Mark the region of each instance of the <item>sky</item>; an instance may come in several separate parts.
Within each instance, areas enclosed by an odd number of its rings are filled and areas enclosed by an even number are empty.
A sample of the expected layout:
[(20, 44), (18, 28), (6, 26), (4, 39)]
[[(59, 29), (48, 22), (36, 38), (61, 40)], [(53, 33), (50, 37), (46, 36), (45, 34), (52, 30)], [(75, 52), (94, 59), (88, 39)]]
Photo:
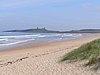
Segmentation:
[(20, 29), (34, 28), (38, 27), (43, 28), (41, 27), (46, 27), (48, 29), (55, 30), (59, 30), (63, 31), (68, 30), (83, 29), (88, 28), (86, 29), (93, 28), (100, 28), (100, 0), (0, 0), (0, 30)]

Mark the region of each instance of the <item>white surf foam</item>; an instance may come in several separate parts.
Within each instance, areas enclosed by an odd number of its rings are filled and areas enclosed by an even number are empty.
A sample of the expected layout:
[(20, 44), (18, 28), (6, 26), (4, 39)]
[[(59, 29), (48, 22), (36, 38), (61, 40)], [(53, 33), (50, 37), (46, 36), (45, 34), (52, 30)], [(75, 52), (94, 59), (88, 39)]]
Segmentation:
[[(34, 40), (37, 40), (38, 41), (40, 39), (42, 40), (42, 39), (45, 40), (45, 39), (49, 39), (49, 41), (51, 40), (52, 41), (52, 40), (57, 40), (58, 39), (58, 40), (65, 39), (65, 38), (67, 39), (68, 38), (70, 39), (70, 38), (76, 38), (82, 36), (82, 34), (31, 34), (32, 35), (0, 36), (0, 47), (2, 47), (2, 46), (9, 46), (9, 45), (19, 44), (20, 43), (28, 42), (28, 41), (34, 41)], [(43, 39), (44, 38), (44, 39)]]

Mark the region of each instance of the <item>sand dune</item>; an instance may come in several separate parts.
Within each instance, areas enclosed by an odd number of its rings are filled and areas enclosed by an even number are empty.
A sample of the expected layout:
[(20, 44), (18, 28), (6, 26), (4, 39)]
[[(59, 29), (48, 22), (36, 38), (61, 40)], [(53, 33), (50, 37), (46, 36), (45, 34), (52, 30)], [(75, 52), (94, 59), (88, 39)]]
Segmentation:
[(34, 44), (30, 44), (32, 45), (26, 47), (14, 48), (9, 51), (5, 51), (0, 53), (0, 75), (100, 75), (100, 72), (99, 71), (97, 72), (90, 70), (90, 68), (88, 67), (84, 67), (83, 64), (87, 62), (83, 61), (81, 61), (73, 63), (67, 63), (65, 62), (61, 63), (59, 62), (64, 54), (67, 53), (83, 44), (95, 39), (99, 38), (100, 36), (100, 34), (88, 34), (88, 35), (79, 39), (65, 40), (64, 41), (52, 42), (40, 45), (36, 47), (34, 47)]

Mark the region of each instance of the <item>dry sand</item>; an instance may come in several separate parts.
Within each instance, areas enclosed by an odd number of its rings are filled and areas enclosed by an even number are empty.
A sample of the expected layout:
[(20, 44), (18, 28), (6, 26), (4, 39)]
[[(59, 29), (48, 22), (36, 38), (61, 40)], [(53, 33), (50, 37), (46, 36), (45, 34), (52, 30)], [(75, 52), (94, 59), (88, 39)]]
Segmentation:
[(85, 67), (82, 65), (86, 62), (82, 61), (73, 63), (68, 63), (62, 62), (64, 63), (59, 63), (59, 61), (65, 53), (67, 53), (76, 48), (82, 45), (83, 44), (98, 38), (100, 38), (100, 34), (84, 34), (87, 36), (78, 39), (66, 40), (55, 42), (41, 43), (26, 45), (18, 48), (18, 47), (16, 48), (8, 49), (8, 51), (6, 51), (0, 52), (0, 75), (100, 75), (100, 72), (99, 71), (97, 72), (90, 70), (90, 68), (89, 67)]

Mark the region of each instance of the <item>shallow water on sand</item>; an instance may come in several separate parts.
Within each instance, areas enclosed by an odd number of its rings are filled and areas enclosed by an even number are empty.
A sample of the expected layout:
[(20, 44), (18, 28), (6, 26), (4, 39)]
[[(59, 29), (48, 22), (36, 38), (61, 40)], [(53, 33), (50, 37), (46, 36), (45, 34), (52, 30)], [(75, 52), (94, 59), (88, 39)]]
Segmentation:
[(62, 34), (58, 33), (29, 33), (15, 32), (0, 32), (0, 48), (5, 47), (11, 45), (13, 45), (27, 42), (44, 42), (53, 41), (67, 39), (72, 39), (79, 38), (83, 35), (81, 34), (71, 34), (65, 33), (67, 34), (63, 33), (65, 34), (60, 33)]

